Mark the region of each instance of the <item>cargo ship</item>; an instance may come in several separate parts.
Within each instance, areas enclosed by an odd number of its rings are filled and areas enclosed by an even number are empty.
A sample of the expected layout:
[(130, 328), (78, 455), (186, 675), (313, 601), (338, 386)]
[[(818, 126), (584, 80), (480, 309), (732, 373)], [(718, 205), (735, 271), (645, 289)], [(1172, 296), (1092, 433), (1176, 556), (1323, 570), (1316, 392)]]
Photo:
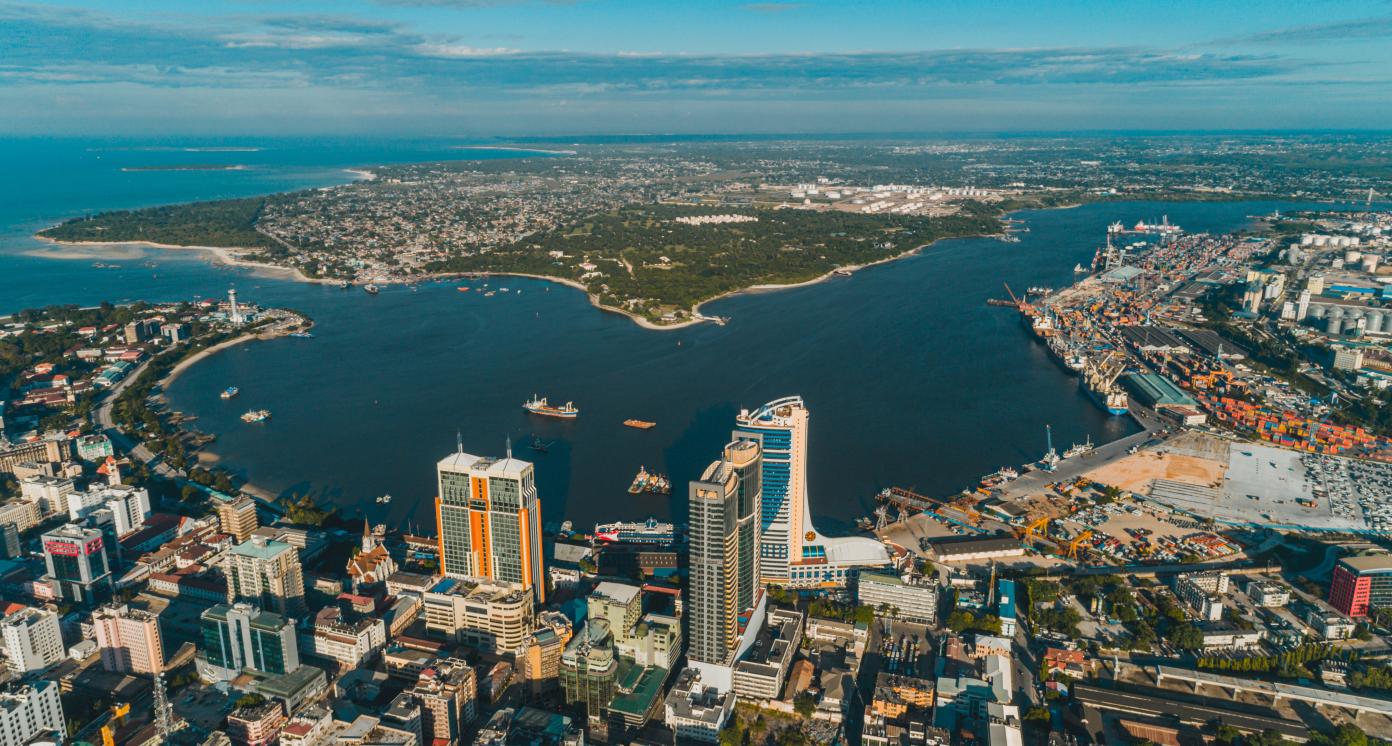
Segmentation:
[(638, 429), (647, 430), (655, 427), (656, 423), (651, 421), (647, 421), (636, 419), (627, 419), (622, 423), (626, 426)]
[(671, 493), (670, 481), (665, 476), (655, 473), (647, 473), (645, 467), (641, 467), (628, 489), (629, 494), (649, 493), (666, 495)]
[(1119, 416), (1129, 413), (1129, 398), (1125, 392), (1113, 386), (1106, 389), (1099, 389), (1089, 385), (1084, 381), (1080, 383), (1087, 392), (1091, 399), (1111, 415)]
[(226, 401), (235, 397), (239, 394), (239, 388), (235, 386), (228, 386), (219, 396)]
[(251, 410), (240, 416), (244, 422), (251, 423), (263, 422), (269, 418), (271, 414), (269, 410), (263, 409), (258, 410)]
[(561, 407), (549, 405), (547, 397), (538, 397), (535, 393), (531, 399), (523, 403), (524, 409), (533, 414), (566, 419), (574, 419), (578, 417), (579, 411), (569, 400)]
[(596, 524), (594, 532), (595, 541), (649, 544), (672, 544), (676, 538), (674, 524), (661, 522), (651, 517), (643, 522), (617, 522), (605, 524)]

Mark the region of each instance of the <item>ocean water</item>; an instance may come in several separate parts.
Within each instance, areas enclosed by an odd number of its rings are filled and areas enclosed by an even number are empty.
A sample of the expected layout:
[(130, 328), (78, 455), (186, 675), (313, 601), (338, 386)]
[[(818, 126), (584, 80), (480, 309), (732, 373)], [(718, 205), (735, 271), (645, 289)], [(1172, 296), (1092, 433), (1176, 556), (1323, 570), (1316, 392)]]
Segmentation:
[[(820, 529), (838, 532), (872, 508), (873, 494), (892, 484), (943, 495), (970, 485), (982, 474), (1041, 456), (1048, 423), (1060, 448), (1088, 437), (1099, 443), (1135, 432), (1133, 422), (1102, 413), (1022, 326), (1013, 310), (985, 306), (1008, 282), (1013, 288), (1071, 283), (1074, 263), (1088, 261), (1108, 222), (1168, 218), (1191, 230), (1231, 230), (1286, 203), (1120, 203), (1020, 213), (1031, 229), (1018, 244), (978, 238), (943, 241), (916, 256), (804, 288), (729, 297), (706, 307), (731, 323), (652, 332), (590, 306), (581, 292), (535, 279), (492, 278), (494, 297), (458, 292), (454, 281), (385, 288), (379, 296), (267, 277), (215, 265), (200, 252), (148, 250), (114, 255), (50, 247), (28, 238), (32, 231), (65, 217), (101, 210), (328, 185), (352, 178), (344, 168), (454, 157), (505, 157), (508, 153), (449, 150), (450, 143), (324, 141), (129, 143), (33, 140), (0, 142), (0, 313), (38, 305), (221, 295), (232, 284), (246, 301), (298, 308), (317, 320), (314, 339), (285, 339), (241, 345), (195, 366), (169, 388), (170, 403), (219, 439), (208, 449), (222, 465), (274, 493), (315, 492), (351, 515), (430, 525), (435, 463), (461, 440), (468, 451), (501, 455), (509, 438), (517, 456), (535, 461), (547, 523), (569, 518), (581, 525), (621, 518), (684, 517), (686, 483), (720, 453), (738, 411), (784, 395), (802, 395), (811, 409), (809, 481), (813, 514)], [(528, 416), (519, 405), (534, 392), (581, 407), (579, 420), (564, 422)], [(673, 496), (629, 495), (625, 489), (640, 465), (672, 476)], [(122, 171), (125, 166), (210, 162), (247, 164), (241, 171)], [(249, 426), (237, 417), (248, 408), (272, 409), (271, 421)], [(626, 417), (657, 421), (650, 432), (623, 427)], [(240, 398), (225, 403), (217, 393), (231, 384), (243, 389)], [(257, 151), (187, 150), (209, 146), (257, 146)], [(545, 454), (528, 448), (534, 437), (552, 443)]]

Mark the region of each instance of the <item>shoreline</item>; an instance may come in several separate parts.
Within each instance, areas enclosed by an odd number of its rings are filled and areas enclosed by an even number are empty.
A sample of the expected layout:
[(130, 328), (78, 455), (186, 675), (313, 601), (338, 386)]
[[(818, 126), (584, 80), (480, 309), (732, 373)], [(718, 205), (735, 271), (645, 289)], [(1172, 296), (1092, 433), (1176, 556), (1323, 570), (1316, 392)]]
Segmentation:
[[(129, 247), (176, 251), (186, 250), (207, 252), (217, 263), (236, 268), (243, 268), (271, 275), (277, 275), (308, 284), (337, 284), (339, 280), (324, 278), (312, 278), (304, 274), (300, 269), (249, 260), (233, 252), (250, 252), (256, 250), (245, 247), (225, 247), (167, 244), (150, 241), (71, 241), (55, 239), (35, 233), (31, 237), (36, 240), (55, 246), (110, 248)], [(78, 257), (61, 257), (69, 259), (78, 259)]]
[[(938, 238), (894, 255), (863, 264), (839, 266), (811, 279), (793, 283), (768, 283), (730, 290), (699, 302), (687, 309), (693, 318), (671, 324), (658, 324), (629, 310), (600, 303), (597, 295), (577, 281), (569, 278), (521, 272), (495, 271), (478, 271), (423, 274), (409, 278), (376, 280), (377, 284), (385, 285), (448, 280), (463, 277), (520, 277), (548, 281), (582, 291), (592, 306), (600, 310), (624, 316), (641, 328), (652, 331), (669, 331), (683, 329), (702, 323), (715, 322), (718, 317), (705, 316), (701, 310), (706, 304), (742, 294), (766, 293), (816, 285), (840, 275), (850, 276), (861, 270), (897, 261), (919, 253), (940, 241), (949, 239), (990, 237), (997, 234), (971, 234)], [(34, 234), (34, 239), (57, 246), (120, 247), (125, 246), (163, 250), (192, 250), (208, 252), (218, 262), (231, 267), (246, 268), (311, 284), (338, 284), (342, 280), (308, 277), (300, 269), (246, 260), (232, 252), (253, 250), (243, 247), (186, 246), (145, 241), (65, 241)]]
[(181, 375), (194, 365), (223, 350), (257, 339), (270, 339), (274, 336), (264, 336), (258, 332), (241, 335), (203, 349), (182, 360), (171, 369), (157, 384), (163, 391)]

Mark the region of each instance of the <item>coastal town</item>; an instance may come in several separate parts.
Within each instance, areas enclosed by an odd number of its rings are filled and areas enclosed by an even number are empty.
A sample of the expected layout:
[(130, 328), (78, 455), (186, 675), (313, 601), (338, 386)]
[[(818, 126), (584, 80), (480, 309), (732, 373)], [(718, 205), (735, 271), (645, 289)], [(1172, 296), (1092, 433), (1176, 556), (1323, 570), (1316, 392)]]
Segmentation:
[(72, 244), (144, 243), (215, 248), (224, 259), (291, 269), (303, 279), (369, 288), (472, 273), (526, 274), (552, 278), (582, 288), (596, 304), (654, 327), (674, 327), (704, 320), (700, 304), (741, 290), (801, 283), (901, 256), (943, 238), (989, 234), (1012, 240), (1004, 210), (1125, 199), (1347, 198), (1392, 191), (1390, 181), (1305, 165), (1340, 148), (1376, 157), (1379, 145), (1274, 137), (1238, 143), (1160, 139), (1106, 139), (1091, 143), (1092, 151), (1055, 140), (929, 144), (837, 142), (591, 145), (571, 150), (504, 151), (519, 157), (371, 167), (350, 184), (283, 194), (80, 216), (38, 232), (41, 239)]
[[(1025, 332), (1018, 343), (1040, 346), (1106, 416), (1132, 420), (1138, 431), (1113, 442), (1058, 443), (1045, 427), (1036, 461), (1006, 465), (949, 495), (886, 487), (854, 536), (817, 530), (807, 449), (815, 403), (792, 393), (765, 403), (745, 402), (699, 473), (663, 475), (641, 469), (629, 493), (674, 494), (684, 521), (619, 519), (585, 526), (544, 512), (536, 474), (551, 467), (536, 443), (522, 456), (507, 439), (493, 453), (437, 453), (433, 494), (395, 497), (423, 503), (435, 524), (417, 527), (346, 518), (333, 504), (298, 495), (272, 500), (225, 470), (200, 466), (198, 449), (212, 437), (162, 398), (170, 377), (226, 345), (275, 336), (313, 337), (306, 316), (237, 299), (25, 311), (3, 320), (5, 374), (2, 533), (5, 746), (40, 738), (122, 744), (731, 744), (1361, 744), (1392, 735), (1392, 450), (1389, 272), (1392, 214), (1369, 205), (1254, 215), (1241, 233), (1194, 233), (1167, 218), (1096, 225), (1096, 254), (1067, 287), (1003, 288), (983, 312), (1015, 315)], [(810, 215), (878, 211), (937, 220), (1006, 193), (864, 190), (813, 178), (788, 191)], [(704, 211), (671, 213), (682, 230), (751, 226), (769, 218), (729, 208), (728, 195)], [(583, 402), (523, 401), (526, 417), (570, 421), (585, 417)], [(248, 401), (247, 428), (273, 414)], [(633, 419), (623, 424), (642, 433), (657, 423)], [(235, 386), (221, 397), (243, 407)]]

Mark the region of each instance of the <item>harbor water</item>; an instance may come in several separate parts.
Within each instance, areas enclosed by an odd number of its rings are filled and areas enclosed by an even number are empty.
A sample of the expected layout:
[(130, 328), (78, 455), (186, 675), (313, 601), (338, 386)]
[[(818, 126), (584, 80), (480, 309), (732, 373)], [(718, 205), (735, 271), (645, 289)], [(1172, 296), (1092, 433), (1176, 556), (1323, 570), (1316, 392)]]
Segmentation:
[[(803, 395), (810, 409), (809, 482), (813, 516), (823, 531), (842, 531), (873, 507), (873, 495), (892, 484), (939, 495), (973, 485), (979, 475), (1041, 457), (1048, 423), (1060, 450), (1074, 442), (1115, 440), (1138, 430), (1131, 420), (1103, 413), (1023, 327), (1013, 309), (986, 306), (1003, 288), (1070, 284), (1075, 263), (1087, 264), (1110, 221), (1158, 220), (1162, 214), (1190, 231), (1224, 231), (1244, 226), (1250, 215), (1300, 207), (1285, 203), (1114, 203), (1016, 214), (1029, 229), (1016, 244), (980, 237), (943, 241), (912, 257), (802, 288), (729, 297), (702, 309), (730, 322), (655, 332), (590, 306), (582, 292), (541, 280), (489, 277), (491, 295), (457, 292), (458, 281), (384, 287), (379, 295), (284, 280), (216, 265), (203, 252), (140, 250), (112, 254), (48, 247), (26, 238), (33, 230), (67, 216), (100, 210), (330, 184), (352, 178), (341, 169), (389, 161), (452, 157), (476, 151), (353, 145), (305, 154), (289, 143), (251, 153), (124, 150), (97, 160), (80, 141), (0, 145), (21, 167), (0, 190), (0, 312), (48, 304), (218, 296), (235, 284), (240, 300), (301, 310), (316, 320), (313, 339), (287, 338), (232, 347), (187, 370), (167, 391), (172, 407), (196, 418), (194, 427), (217, 435), (209, 457), (272, 494), (316, 493), (345, 512), (403, 525), (433, 526), (434, 464), (461, 440), (468, 451), (500, 455), (510, 439), (515, 455), (535, 461), (546, 523), (685, 517), (686, 485), (728, 440), (738, 410), (789, 394)], [(183, 161), (259, 159), (255, 168), (238, 171), (121, 171), (118, 164), (176, 157)], [(575, 420), (541, 418), (521, 408), (534, 393), (580, 407)], [(627, 489), (639, 467), (671, 477), (672, 495), (628, 494)], [(245, 424), (239, 416), (250, 407), (273, 412), (265, 423)], [(629, 417), (658, 423), (647, 431), (625, 426)], [(543, 454), (528, 447), (535, 437), (550, 444)], [(219, 397), (229, 385), (241, 388), (236, 400)]]

